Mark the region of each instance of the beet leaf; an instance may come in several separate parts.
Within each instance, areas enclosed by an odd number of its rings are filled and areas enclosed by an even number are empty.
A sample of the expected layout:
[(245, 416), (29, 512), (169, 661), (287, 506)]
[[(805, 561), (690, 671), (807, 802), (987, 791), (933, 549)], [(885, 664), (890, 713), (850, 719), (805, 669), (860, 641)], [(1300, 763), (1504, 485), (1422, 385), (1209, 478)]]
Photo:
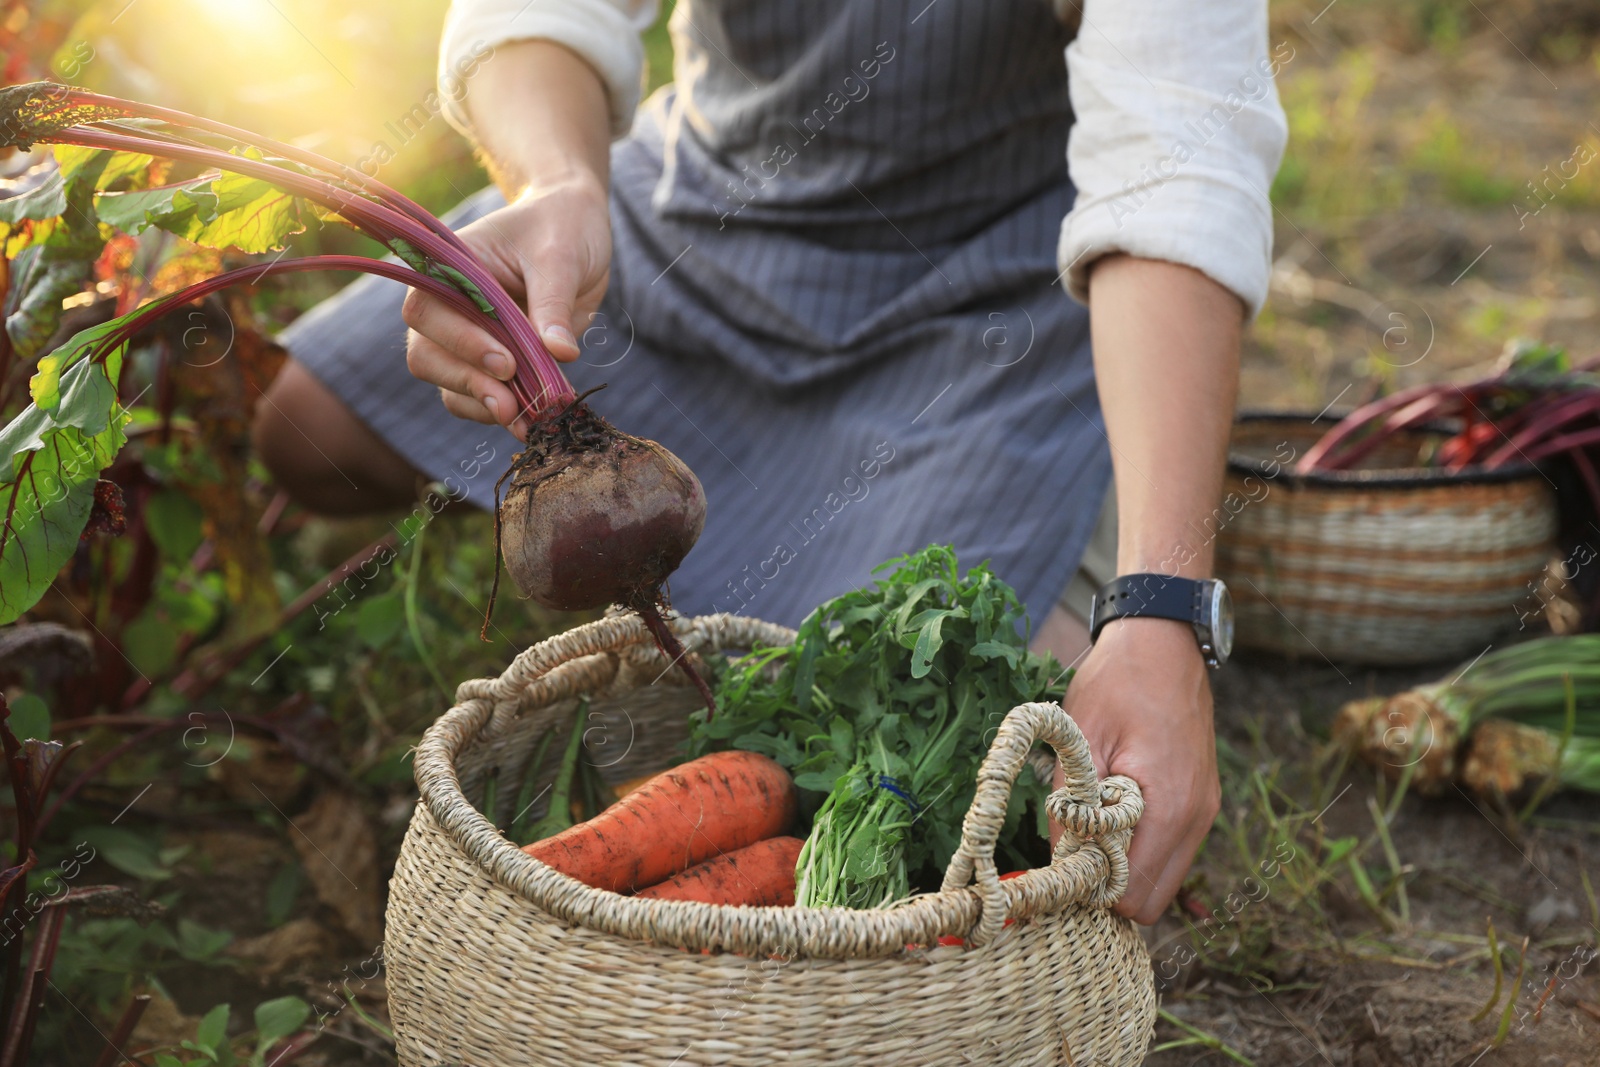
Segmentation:
[(59, 376), (51, 374), (44, 394), (52, 403), (52, 410), (33, 404), (0, 430), (0, 456), (10, 457), (0, 475), (0, 625), (11, 623), (38, 600), (63, 565), (71, 558), (93, 506), (95, 483), (126, 441), (123, 427), (128, 419), (117, 400), (117, 382), (123, 349), (119, 344), (101, 360), (79, 360)]

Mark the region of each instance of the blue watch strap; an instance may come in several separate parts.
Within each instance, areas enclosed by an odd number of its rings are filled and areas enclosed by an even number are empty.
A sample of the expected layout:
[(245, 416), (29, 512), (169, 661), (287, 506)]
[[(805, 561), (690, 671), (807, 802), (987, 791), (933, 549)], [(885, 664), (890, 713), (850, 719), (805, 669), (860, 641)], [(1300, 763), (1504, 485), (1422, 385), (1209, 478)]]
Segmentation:
[(1090, 636), (1093, 642), (1106, 624), (1119, 618), (1132, 617), (1154, 617), (1195, 624), (1199, 616), (1198, 603), (1203, 583), (1189, 579), (1149, 573), (1121, 576), (1108, 583), (1096, 594), (1092, 606)]

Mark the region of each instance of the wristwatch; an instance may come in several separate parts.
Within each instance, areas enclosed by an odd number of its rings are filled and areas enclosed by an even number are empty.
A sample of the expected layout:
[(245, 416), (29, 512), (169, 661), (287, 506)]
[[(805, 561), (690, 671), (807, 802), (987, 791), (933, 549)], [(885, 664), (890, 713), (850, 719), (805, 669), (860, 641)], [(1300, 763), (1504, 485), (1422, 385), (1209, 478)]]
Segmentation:
[(1226, 586), (1221, 580), (1196, 580), (1145, 573), (1119, 577), (1103, 586), (1092, 600), (1090, 637), (1093, 642), (1107, 623), (1125, 617), (1153, 617), (1191, 623), (1207, 667), (1217, 668), (1229, 658), (1233, 647), (1234, 621), (1232, 599)]

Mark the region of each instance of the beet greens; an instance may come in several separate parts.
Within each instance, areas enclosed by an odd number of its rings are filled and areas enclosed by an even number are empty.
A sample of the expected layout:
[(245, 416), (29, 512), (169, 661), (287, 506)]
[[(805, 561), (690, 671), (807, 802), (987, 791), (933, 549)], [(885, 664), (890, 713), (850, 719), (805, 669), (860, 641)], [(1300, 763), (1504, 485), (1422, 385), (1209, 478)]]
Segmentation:
[[(127, 193), (96, 196), (96, 212), (104, 223), (134, 235), (153, 225), (208, 247), (261, 251), (281, 249), (286, 238), (304, 229), (302, 200), (324, 210), (309, 212), (320, 219), (343, 221), (383, 244), (418, 273), (443, 281), (472, 299), (491, 324), (490, 331), (507, 343), (518, 369), (512, 385), (530, 414), (561, 407), (575, 399), (573, 391), (519, 307), (453, 231), (404, 195), (352, 168), (301, 149), (196, 116), (51, 83), (31, 83), (0, 90), (0, 144), (26, 150), (37, 143), (69, 145), (214, 167), (219, 174)], [(112, 180), (130, 175), (139, 165), (125, 157), (110, 168)], [(54, 183), (24, 199), (49, 202), (60, 191)], [(62, 189), (74, 172), (64, 165), (58, 183)], [(63, 196), (56, 217), (67, 210)], [(51, 217), (28, 214), (34, 222)]]

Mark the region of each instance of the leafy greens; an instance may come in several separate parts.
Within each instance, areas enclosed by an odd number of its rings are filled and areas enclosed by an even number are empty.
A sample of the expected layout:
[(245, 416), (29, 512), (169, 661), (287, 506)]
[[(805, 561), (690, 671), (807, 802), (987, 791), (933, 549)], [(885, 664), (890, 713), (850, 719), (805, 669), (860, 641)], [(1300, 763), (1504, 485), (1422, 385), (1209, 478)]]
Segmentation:
[[(1028, 651), (1025, 609), (1013, 590), (981, 563), (961, 578), (952, 547), (935, 545), (879, 566), (873, 573), (891, 572), (868, 589), (846, 594), (823, 604), (802, 623), (793, 646), (758, 649), (730, 665), (719, 680), (716, 717), (698, 713), (691, 724), (690, 755), (731, 747), (765, 753), (788, 768), (813, 802), (824, 793), (799, 863), (797, 903), (806, 906), (884, 907), (909, 895), (914, 886), (936, 881), (959, 844), (962, 821), (975, 793), (977, 772), (997, 727), (1014, 705), (1063, 696), (1066, 675), (1053, 657)], [(999, 846), (1024, 863), (1025, 836), (1045, 837), (1047, 785), (1025, 772), (1013, 789)]]

